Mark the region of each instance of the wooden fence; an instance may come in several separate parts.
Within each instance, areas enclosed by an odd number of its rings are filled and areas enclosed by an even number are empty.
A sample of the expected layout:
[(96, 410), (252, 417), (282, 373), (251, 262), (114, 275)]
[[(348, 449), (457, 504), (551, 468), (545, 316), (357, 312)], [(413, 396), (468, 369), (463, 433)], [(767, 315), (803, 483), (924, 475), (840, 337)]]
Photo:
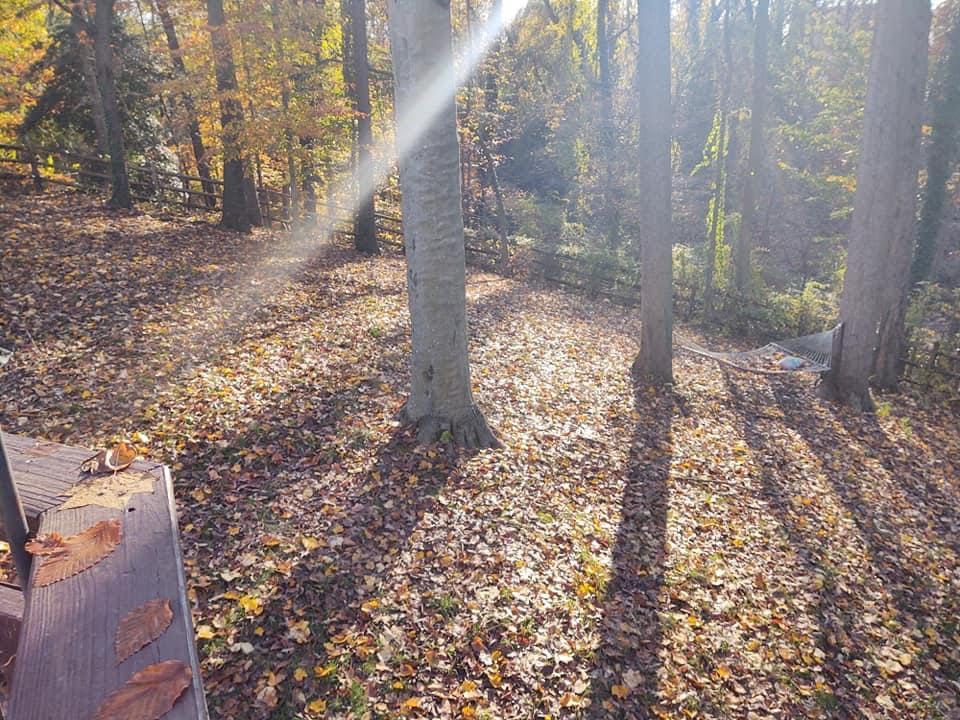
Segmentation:
[[(550, 246), (530, 246), (528, 258), (531, 274), (549, 283), (629, 307), (637, 307), (640, 302), (640, 274), (637, 267), (611, 258), (589, 258), (566, 253)], [(109, 159), (58, 148), (32, 148), (21, 145), (0, 144), (0, 178), (27, 180), (39, 191), (47, 183), (69, 186), (99, 192), (109, 185)], [(212, 212), (220, 208), (223, 182), (214, 178), (209, 179), (150, 166), (127, 163), (127, 169), (133, 198), (138, 201), (181, 207), (193, 212)], [(929, 346), (912, 346), (903, 361), (903, 381), (925, 392), (947, 393), (960, 400), (960, 353), (944, 351), (939, 342)], [(265, 224), (289, 227), (294, 220), (326, 225), (342, 235), (353, 235), (353, 211), (328, 199), (316, 201), (315, 207), (299, 207), (297, 218), (292, 218), (289, 191), (259, 186), (256, 192)], [(735, 312), (744, 332), (766, 332), (764, 306), (737, 295), (717, 292), (716, 303), (718, 313)], [(503, 262), (497, 241), (484, 241), (476, 231), (477, 218), (468, 217), (468, 236), (465, 246), (468, 262), (494, 268)], [(401, 215), (378, 211), (375, 215), (380, 243), (388, 247), (403, 249)], [(675, 303), (682, 316), (690, 320), (696, 313), (699, 299), (695, 287), (676, 286)], [(394, 206), (398, 205), (396, 188), (387, 188), (383, 200)], [(6, 163), (24, 171), (2, 170)], [(511, 255), (520, 250), (512, 246)]]

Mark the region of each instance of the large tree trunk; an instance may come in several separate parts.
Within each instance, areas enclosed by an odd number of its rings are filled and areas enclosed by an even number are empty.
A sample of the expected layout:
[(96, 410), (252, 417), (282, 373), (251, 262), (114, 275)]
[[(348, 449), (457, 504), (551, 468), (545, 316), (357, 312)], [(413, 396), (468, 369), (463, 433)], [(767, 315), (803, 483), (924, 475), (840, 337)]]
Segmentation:
[(243, 117), (242, 107), (238, 98), (238, 87), (232, 50), (227, 32), (224, 10), (222, 0), (207, 0), (208, 25), (211, 39), (220, 112), (223, 153), (223, 187), (221, 224), (226, 227), (247, 233), (251, 227), (244, 185), (244, 168), (241, 145)]
[(735, 282), (738, 292), (746, 291), (750, 277), (750, 262), (757, 217), (756, 192), (765, 153), (764, 129), (767, 87), (768, 8), (769, 0), (758, 0), (755, 13), (754, 58), (748, 165), (744, 180), (743, 203), (739, 236), (735, 248)]
[(82, 74), (89, 98), (91, 117), (93, 122), (97, 152), (101, 155), (106, 155), (109, 151), (109, 147), (103, 101), (98, 82), (95, 60), (91, 50), (93, 46), (93, 40), (88, 33), (89, 24), (82, 3), (74, 3), (70, 9), (70, 28), (76, 39)]
[(375, 177), (372, 151), (373, 145), (369, 74), (368, 49), (365, 0), (350, 0), (350, 25), (352, 36), (353, 82), (352, 88), (353, 92), (354, 109), (357, 115), (357, 143), (358, 155), (357, 170), (358, 206), (355, 218), (355, 246), (358, 251), (369, 253), (379, 253), (375, 213)]
[(637, 59), (636, 94), (642, 97), (637, 107), (639, 137), (644, 141), (638, 158), (640, 215), (644, 220), (644, 233), (640, 240), (641, 276), (641, 345), (634, 366), (636, 373), (658, 383), (672, 383), (672, 274), (671, 185), (670, 9), (670, 0), (637, 0), (637, 18), (639, 33), (639, 50)]
[(109, 204), (114, 207), (132, 208), (132, 201), (126, 167), (122, 124), (118, 102), (114, 70), (114, 61), (111, 38), (114, 15), (114, 0), (96, 0), (94, 26), (94, 44), (97, 79), (103, 103), (110, 161), (112, 192)]
[(946, 196), (947, 183), (953, 171), (960, 125), (960, 3), (953, 2), (951, 7), (948, 34), (942, 57), (939, 61), (929, 99), (932, 106), (932, 130), (928, 156), (926, 178), (917, 233), (916, 248), (912, 269), (912, 279), (914, 283), (928, 279), (935, 255)]
[(855, 409), (873, 410), (869, 386), (881, 321), (895, 311), (896, 299), (908, 275), (917, 178), (917, 156), (927, 60), (927, 41), (930, 19), (930, 4), (917, 0), (879, 0), (872, 48), (860, 159), (840, 312), (844, 327), (840, 356), (822, 386), (823, 394), (848, 404)]
[[(215, 206), (216, 187), (211, 181), (210, 168), (202, 138), (198, 116), (192, 95), (184, 90), (181, 94), (181, 100), (186, 117), (188, 131), (199, 177), (203, 178), (202, 187), (204, 192), (208, 194), (204, 198), (205, 204), (211, 208)], [(187, 73), (174, 23), (168, 9), (167, 0), (154, 0), (156, 10), (165, 34), (172, 64), (179, 78), (186, 81)]]
[[(458, 140), (449, 6), (433, 0), (388, 0), (388, 8), (395, 88), (399, 158), (405, 245), (408, 268), (408, 290), (412, 329), (411, 392), (405, 407), (405, 417), (419, 426), (418, 438), (424, 443), (442, 438), (462, 446), (489, 447), (497, 443), (472, 395), (467, 345), (464, 232), (461, 205)], [(427, 90), (437, 90), (436, 77), (449, 76), (448, 87), (440, 87), (442, 108), (437, 112), (424, 111)]]

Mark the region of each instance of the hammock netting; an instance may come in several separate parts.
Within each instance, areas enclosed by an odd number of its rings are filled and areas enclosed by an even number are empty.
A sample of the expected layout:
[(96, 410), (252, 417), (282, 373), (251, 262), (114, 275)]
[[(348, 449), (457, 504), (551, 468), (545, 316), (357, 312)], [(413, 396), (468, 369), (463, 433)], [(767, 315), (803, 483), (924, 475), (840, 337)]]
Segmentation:
[(830, 330), (809, 335), (775, 341), (758, 348), (744, 351), (714, 352), (687, 338), (680, 338), (679, 347), (697, 355), (709, 358), (744, 371), (766, 374), (783, 374), (799, 372), (822, 373), (829, 371), (831, 367), (833, 343), (838, 326)]

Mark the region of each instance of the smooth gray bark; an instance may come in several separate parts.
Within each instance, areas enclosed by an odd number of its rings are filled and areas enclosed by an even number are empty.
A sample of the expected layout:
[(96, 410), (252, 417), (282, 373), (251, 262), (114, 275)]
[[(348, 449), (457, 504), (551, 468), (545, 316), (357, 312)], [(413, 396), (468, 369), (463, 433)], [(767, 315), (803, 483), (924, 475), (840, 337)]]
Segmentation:
[(637, 374), (657, 383), (672, 383), (672, 244), (671, 221), (671, 181), (670, 10), (669, 0), (637, 0), (637, 18), (639, 34), (636, 81), (638, 130), (640, 156), (636, 159), (639, 170), (639, 211), (644, 223), (644, 231), (640, 241), (641, 275), (641, 345), (633, 367)]
[(869, 387), (881, 321), (895, 312), (902, 285), (908, 280), (913, 236), (921, 119), (926, 70), (930, 7), (926, 0), (880, 0), (872, 46), (863, 134), (840, 314), (845, 327), (837, 366), (825, 379), (820, 391), (858, 410), (873, 410)]
[(94, 50), (97, 80), (102, 98), (110, 162), (112, 193), (109, 202), (110, 206), (128, 208), (133, 207), (126, 167), (122, 125), (117, 94), (114, 67), (114, 60), (111, 39), (114, 15), (114, 0), (96, 0), (94, 24)]
[[(465, 289), (465, 253), (460, 184), (459, 147), (456, 123), (455, 92), (449, 7), (436, 0), (389, 0), (388, 7), (397, 115), (397, 146), (402, 149), (399, 160), (405, 245), (408, 270), (408, 297), (412, 329), (411, 391), (404, 410), (405, 419), (418, 424), (420, 442), (444, 440), (468, 447), (490, 447), (497, 442), (472, 397), (468, 356)], [(423, 108), (436, 100), (442, 105), (437, 113)], [(439, 97), (428, 97), (428, 90), (439, 93)]]

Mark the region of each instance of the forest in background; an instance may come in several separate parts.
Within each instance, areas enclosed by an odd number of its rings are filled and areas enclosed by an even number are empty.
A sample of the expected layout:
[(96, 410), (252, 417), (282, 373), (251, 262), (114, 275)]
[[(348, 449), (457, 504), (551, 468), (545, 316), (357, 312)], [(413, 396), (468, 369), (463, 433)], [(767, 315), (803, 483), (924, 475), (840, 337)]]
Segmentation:
[[(675, 285), (680, 314), (741, 335), (798, 334), (830, 328), (837, 314), (856, 179), (872, 31), (874, 3), (803, 0), (684, 0), (672, 6), (673, 240)], [(290, 1), (217, 0), (205, 6), (180, 0), (126, 0), (116, 3), (111, 34), (126, 159), (178, 172), (222, 179), (225, 159), (236, 155), (250, 184), (286, 190), (284, 209), (308, 212), (324, 201), (374, 210), (356, 199), (365, 154), (392, 165), (393, 87), (385, 3), (378, 0)], [(628, 288), (639, 281), (638, 255), (644, 232), (633, 149), (641, 147), (636, 113), (645, 96), (635, 78), (638, 45), (635, 5), (611, 0), (533, 0), (521, 6), (496, 0), (464, 0), (452, 3), (456, 55), (462, 65), (480, 56), (458, 91), (463, 211), (470, 236), (497, 247), (527, 247), (570, 256)], [(0, 35), (0, 141), (108, 154), (106, 120), (98, 113), (93, 5), (16, 0), (6, 3)], [(938, 4), (932, 25), (912, 300), (907, 320), (912, 344), (954, 347), (960, 325), (957, 288), (960, 283), (954, 175), (960, 100), (960, 32), (955, 24), (958, 2)], [(224, 39), (237, 86), (218, 82), (214, 38)], [(389, 172), (375, 201), (381, 209), (397, 211), (397, 175)], [(358, 214), (358, 247), (377, 248), (376, 227), (366, 211)], [(504, 32), (490, 37), (491, 18), (505, 10), (513, 19)], [(220, 8), (225, 25), (214, 32), (210, 12)]]

